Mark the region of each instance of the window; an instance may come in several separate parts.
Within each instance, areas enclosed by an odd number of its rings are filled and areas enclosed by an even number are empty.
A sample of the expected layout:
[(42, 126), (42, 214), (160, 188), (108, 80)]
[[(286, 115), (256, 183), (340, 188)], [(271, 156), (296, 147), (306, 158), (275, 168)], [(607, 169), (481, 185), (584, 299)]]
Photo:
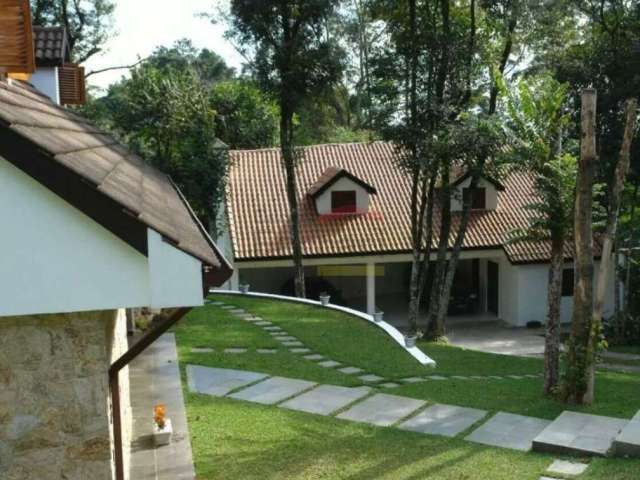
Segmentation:
[(574, 269), (572, 268), (570, 269), (564, 269), (562, 273), (562, 293), (561, 293), (563, 297), (569, 297), (573, 296), (574, 292), (574, 281), (575, 283), (574, 274)]
[(471, 209), (476, 210), (486, 209), (486, 196), (484, 188), (476, 188), (472, 190), (471, 188), (465, 188), (463, 191), (463, 206), (468, 200), (470, 194), (471, 196)]
[(356, 213), (356, 192), (352, 190), (353, 191), (331, 191), (331, 209), (332, 213)]

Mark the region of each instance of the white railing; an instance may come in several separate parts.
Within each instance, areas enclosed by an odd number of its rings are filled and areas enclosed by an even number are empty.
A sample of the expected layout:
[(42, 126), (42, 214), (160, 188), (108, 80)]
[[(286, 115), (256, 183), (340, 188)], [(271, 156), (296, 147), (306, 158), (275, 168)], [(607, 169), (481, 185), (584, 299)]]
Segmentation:
[(339, 311), (359, 318), (368, 322), (382, 329), (421, 364), (425, 366), (432, 367), (436, 367), (436, 362), (428, 356), (416, 346), (412, 347), (406, 347), (405, 342), (404, 335), (393, 326), (384, 321), (378, 322), (374, 320), (373, 316), (350, 308), (332, 304), (326, 306), (322, 306), (320, 301), (280, 295), (256, 292), (243, 293), (233, 290), (225, 290), (211, 289), (209, 293), (217, 293), (227, 295), (249, 296), (250, 297), (281, 300), (291, 302), (306, 304)]

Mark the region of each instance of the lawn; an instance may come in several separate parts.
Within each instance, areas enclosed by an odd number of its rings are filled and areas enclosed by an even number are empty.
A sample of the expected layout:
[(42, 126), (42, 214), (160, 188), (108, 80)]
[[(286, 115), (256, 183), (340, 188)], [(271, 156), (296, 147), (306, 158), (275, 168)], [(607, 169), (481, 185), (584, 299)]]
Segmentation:
[[(483, 447), (463, 441), (348, 423), (338, 420), (224, 399), (216, 399), (187, 393), (187, 405), (198, 478), (431, 478), (436, 479), (539, 478), (551, 457)], [(345, 314), (311, 306), (245, 297), (214, 295), (214, 299), (243, 308), (280, 326), (314, 351), (341, 362), (393, 380), (416, 375), (498, 375), (540, 373), (543, 363), (537, 359), (510, 357), (471, 351), (441, 344), (419, 343), (420, 348), (439, 363), (435, 370), (422, 366), (380, 329)], [(193, 310), (176, 330), (182, 371), (187, 363), (249, 370), (337, 385), (354, 386), (363, 384), (357, 378), (324, 368), (284, 349), (264, 330), (212, 305)], [(390, 393), (444, 403), (481, 408), (494, 412), (499, 410), (552, 419), (568, 406), (541, 397), (541, 379), (504, 380), (449, 380), (403, 385)], [(613, 372), (599, 372), (597, 379), (597, 403), (590, 407), (572, 409), (627, 418), (633, 416), (640, 407), (640, 376)], [(627, 479), (638, 479), (640, 461), (594, 460), (586, 478)], [(229, 347), (244, 347), (250, 350), (242, 354), (225, 354), (220, 351)], [(191, 353), (191, 347), (214, 347), (215, 353)], [(256, 348), (279, 348), (278, 354), (257, 354)]]

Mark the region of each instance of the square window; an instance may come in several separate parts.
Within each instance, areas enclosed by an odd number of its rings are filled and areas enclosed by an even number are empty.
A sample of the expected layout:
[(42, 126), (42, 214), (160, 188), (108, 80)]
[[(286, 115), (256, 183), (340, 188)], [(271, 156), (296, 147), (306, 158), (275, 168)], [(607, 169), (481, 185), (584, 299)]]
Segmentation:
[(485, 188), (476, 188), (472, 190), (471, 188), (464, 188), (463, 191), (463, 206), (468, 200), (471, 194), (471, 210), (481, 210), (486, 208), (486, 193)]
[(564, 269), (562, 273), (562, 293), (561, 293), (563, 297), (569, 297), (573, 296), (574, 292), (574, 284), (575, 280), (574, 269), (570, 268), (571, 269)]
[(331, 191), (331, 209), (332, 213), (356, 213), (356, 191)]

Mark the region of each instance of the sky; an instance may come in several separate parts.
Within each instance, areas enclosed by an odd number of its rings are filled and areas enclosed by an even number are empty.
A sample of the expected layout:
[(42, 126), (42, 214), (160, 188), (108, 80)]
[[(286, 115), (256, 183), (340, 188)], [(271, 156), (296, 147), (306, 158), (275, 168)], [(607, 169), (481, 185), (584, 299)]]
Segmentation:
[[(105, 45), (105, 52), (94, 56), (84, 63), (87, 72), (104, 68), (135, 63), (137, 59), (146, 57), (158, 46), (168, 46), (182, 38), (189, 38), (197, 48), (209, 48), (224, 58), (227, 64), (238, 69), (242, 63), (242, 59), (232, 45), (223, 38), (224, 25), (212, 25), (208, 20), (199, 18), (195, 15), (204, 11), (211, 12), (225, 4), (225, 0), (115, 0), (116, 8), (114, 16), (115, 34)], [(90, 76), (88, 80), (89, 84), (104, 88), (116, 81), (126, 74), (127, 70), (116, 70)]]

